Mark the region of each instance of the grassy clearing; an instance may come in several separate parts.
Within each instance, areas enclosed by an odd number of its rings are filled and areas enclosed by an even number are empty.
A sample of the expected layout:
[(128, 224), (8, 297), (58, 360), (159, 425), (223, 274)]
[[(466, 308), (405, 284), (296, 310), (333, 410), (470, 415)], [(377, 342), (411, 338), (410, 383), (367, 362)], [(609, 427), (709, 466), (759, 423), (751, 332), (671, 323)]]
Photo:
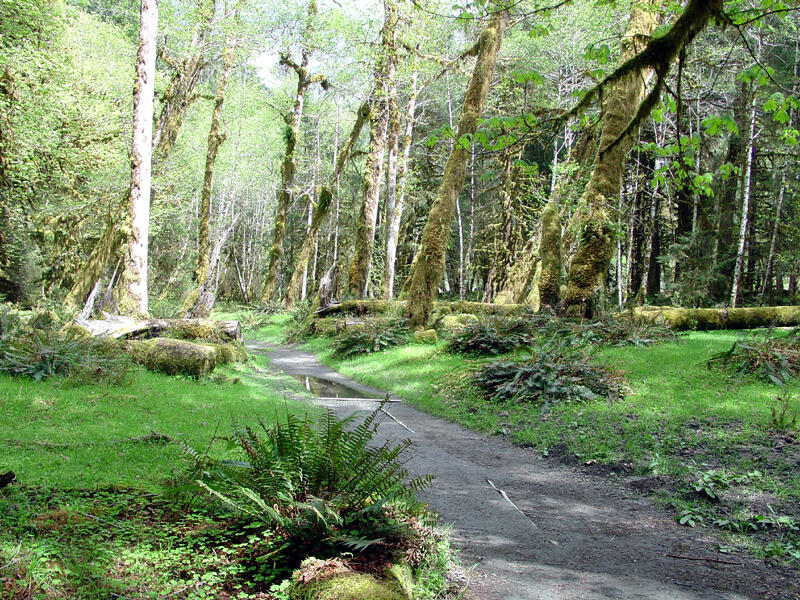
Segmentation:
[(797, 534), (800, 500), (800, 449), (791, 419), (800, 412), (800, 385), (795, 379), (780, 388), (751, 376), (733, 376), (705, 366), (710, 356), (729, 349), (734, 341), (752, 338), (752, 332), (691, 332), (677, 341), (646, 347), (611, 347), (598, 350), (595, 359), (623, 372), (630, 389), (622, 401), (556, 404), (545, 407), (524, 403), (494, 403), (481, 398), (469, 375), (489, 359), (470, 359), (446, 353), (442, 342), (436, 347), (412, 344), (347, 360), (335, 359), (328, 338), (311, 339), (306, 345), (324, 362), (358, 381), (398, 394), (422, 409), (488, 434), (498, 435), (569, 462), (584, 462), (589, 470), (628, 477), (632, 486), (651, 494), (673, 510), (684, 525), (711, 526), (729, 533), (729, 545), (748, 547), (759, 555), (800, 563), (800, 546)]

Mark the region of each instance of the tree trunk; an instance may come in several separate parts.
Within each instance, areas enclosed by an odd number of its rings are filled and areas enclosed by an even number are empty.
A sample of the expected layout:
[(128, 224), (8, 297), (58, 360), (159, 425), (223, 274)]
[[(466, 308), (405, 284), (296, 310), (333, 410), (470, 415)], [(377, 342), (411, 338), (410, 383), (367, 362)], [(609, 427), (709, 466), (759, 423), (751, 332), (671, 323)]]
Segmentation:
[(225, 140), (225, 134), (220, 132), (220, 121), (227, 85), (233, 66), (236, 42), (229, 38), (223, 56), (223, 66), (219, 79), (207, 144), (207, 153), (201, 197), (199, 222), (197, 266), (195, 272), (196, 287), (185, 300), (181, 312), (191, 317), (207, 317), (210, 312), (208, 293), (203, 293), (210, 275), (209, 253), (210, 249), (210, 215), (213, 177), (215, 164), (219, 148)]
[(649, 243), (650, 248), (646, 284), (646, 295), (650, 298), (657, 296), (661, 290), (661, 264), (658, 259), (661, 253), (660, 247), (661, 235), (660, 202), (661, 198), (658, 189), (655, 189), (651, 196), (650, 224), (651, 228)]
[(146, 315), (148, 311), (148, 246), (151, 186), (153, 110), (158, 19), (157, 0), (141, 0), (139, 40), (136, 67), (136, 80), (134, 88), (134, 114), (132, 148), (132, 164), (130, 194), (130, 229), (124, 254), (123, 269), (117, 289), (117, 303), (122, 314)]
[(283, 252), (283, 244), (286, 228), (287, 215), (291, 199), (291, 189), (296, 171), (295, 152), (300, 130), (305, 93), (312, 84), (318, 82), (326, 89), (328, 84), (325, 76), (321, 74), (309, 76), (308, 65), (312, 50), (314, 23), (317, 13), (316, 0), (310, 0), (301, 53), (301, 63), (296, 63), (286, 54), (281, 56), (280, 63), (295, 71), (297, 78), (297, 84), (294, 104), (291, 112), (283, 117), (286, 123), (285, 136), (285, 151), (281, 169), (281, 180), (273, 229), (272, 243), (268, 252), (269, 260), (261, 297), (261, 303), (269, 302), (274, 294), (277, 281), (278, 271)]
[[(644, 271), (643, 256), (645, 231), (644, 222), (645, 218), (644, 211), (644, 195), (648, 186), (642, 184), (642, 177), (647, 182), (652, 169), (649, 161), (642, 174), (638, 165), (642, 164), (643, 157), (640, 152), (633, 182), (633, 201), (631, 207), (628, 258), (628, 283), (627, 287), (629, 298), (634, 298), (639, 292), (642, 286)], [(645, 160), (651, 161), (649, 157)]]
[(397, 58), (395, 39), (395, 33), (397, 22), (397, 11), (393, 0), (384, 0), (384, 10), (385, 14), (382, 37), (383, 56), (377, 58), (374, 77), (375, 87), (370, 128), (370, 143), (364, 170), (364, 178), (361, 195), (362, 199), (361, 208), (356, 227), (355, 247), (348, 274), (348, 291), (351, 296), (362, 298), (367, 294), (378, 211), (380, 190), (387, 139), (389, 115), (388, 104), (388, 90), (395, 77)]
[[(567, 313), (576, 316), (592, 317), (595, 311), (596, 293), (603, 284), (610, 263), (613, 246), (613, 200), (619, 194), (626, 155), (632, 143), (631, 135), (619, 139), (636, 116), (645, 94), (647, 69), (638, 69), (630, 72), (612, 84), (605, 92), (601, 116), (603, 125), (598, 149), (595, 158), (594, 168), (581, 201), (585, 208), (581, 226), (582, 233), (576, 253), (570, 266), (564, 303)], [(651, 9), (634, 4), (625, 33), (620, 42), (620, 65), (633, 58), (641, 51), (656, 25), (656, 18)]]
[(417, 86), (417, 73), (415, 70), (411, 76), (410, 88), (405, 127), (402, 139), (400, 157), (398, 165), (397, 185), (398, 193), (393, 212), (387, 212), (386, 255), (385, 260), (384, 297), (391, 300), (394, 296), (394, 285), (397, 249), (401, 220), (404, 209), (407, 177), (412, 139), (418, 91)]
[(439, 282), (444, 271), (446, 251), (456, 200), (464, 182), (470, 145), (466, 137), (475, 132), (478, 118), (485, 108), (489, 86), (492, 79), (501, 42), (509, 17), (509, 11), (505, 9), (493, 13), (477, 45), (477, 60), (464, 99), (459, 117), (455, 145), (445, 166), (441, 184), (429, 214), (409, 279), (406, 310), (412, 327), (421, 327), (426, 323), (431, 313)]
[(539, 280), (539, 307), (555, 311), (559, 308), (562, 271), (561, 246), (561, 227), (558, 204), (555, 200), (550, 200), (543, 211), (541, 217), (541, 229), (540, 246), (541, 268)]
[(754, 142), (757, 111), (756, 93), (753, 89), (750, 112), (748, 137), (746, 147), (747, 154), (742, 191), (742, 205), (739, 238), (731, 291), (730, 306), (736, 308), (740, 298), (740, 288), (743, 266), (745, 258), (745, 249), (750, 221), (750, 210), (752, 170), (754, 155)]

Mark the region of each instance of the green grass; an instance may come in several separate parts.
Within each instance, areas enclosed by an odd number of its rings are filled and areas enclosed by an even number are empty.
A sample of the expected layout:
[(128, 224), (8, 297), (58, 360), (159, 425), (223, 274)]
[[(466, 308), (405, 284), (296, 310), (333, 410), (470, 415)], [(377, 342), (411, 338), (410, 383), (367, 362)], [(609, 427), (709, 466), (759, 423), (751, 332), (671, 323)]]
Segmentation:
[[(795, 380), (780, 388), (751, 377), (736, 377), (707, 367), (705, 361), (716, 353), (729, 349), (735, 340), (753, 336), (752, 332), (691, 332), (678, 341), (645, 347), (615, 347), (599, 349), (595, 359), (624, 373), (629, 391), (621, 401), (557, 404), (545, 408), (527, 403), (493, 403), (482, 398), (470, 381), (470, 374), (488, 359), (468, 359), (446, 353), (441, 342), (438, 347), (411, 344), (341, 362), (332, 356), (329, 338), (310, 339), (305, 347), (317, 354), (322, 361), (346, 375), (377, 388), (393, 392), (423, 410), (470, 427), (572, 462), (590, 462), (598, 472), (637, 476), (645, 488), (679, 515), (688, 510), (697, 516), (695, 525), (721, 525), (738, 545), (747, 546), (760, 555), (800, 562), (795, 526), (800, 519), (800, 474), (797, 469), (800, 451), (794, 432), (782, 432), (775, 429), (771, 411), (778, 395), (789, 396), (789, 415), (800, 415), (800, 384)], [(695, 486), (702, 477), (718, 480), (719, 500), (713, 500)], [(773, 513), (791, 518), (781, 526), (765, 524), (758, 519)], [(728, 485), (727, 480), (756, 471), (758, 475)]]
[[(284, 399), (284, 391), (300, 393), (300, 385), (289, 377), (260, 377), (256, 370), (266, 365), (265, 359), (255, 356), (249, 365), (229, 365), (207, 380), (171, 377), (139, 370), (130, 385), (110, 387), (97, 385), (67, 386), (58, 377), (39, 382), (0, 375), (0, 472), (11, 469), (17, 474), (17, 482), (0, 492), (0, 598), (86, 599), (162, 597), (169, 594), (189, 598), (246, 597), (289, 574), (280, 564), (253, 562), (253, 544), (264, 539), (264, 528), (249, 530), (212, 502), (194, 486), (180, 486), (188, 463), (182, 458), (177, 440), (204, 452), (215, 433), (223, 437), (237, 424), (271, 423), (287, 410), (296, 414), (318, 411), (311, 404)], [(211, 451), (216, 457), (225, 456), (227, 442), (218, 439)], [(175, 443), (149, 438), (153, 431), (170, 437)]]
[(106, 485), (133, 486), (154, 489), (180, 466), (178, 445), (129, 440), (148, 435), (154, 431), (194, 446), (205, 447), (218, 425), (221, 434), (229, 430), (235, 421), (241, 424), (254, 423), (260, 418), (273, 422), (277, 411), (289, 410), (296, 413), (308, 410), (308, 405), (293, 401), (284, 401), (281, 388), (264, 387), (264, 379), (249, 377), (245, 366), (224, 369), (230, 376), (238, 376), (242, 383), (215, 383), (211, 380), (195, 380), (161, 375), (140, 370), (130, 385), (109, 387), (95, 385), (68, 387), (55, 380), (38, 382), (0, 375), (0, 469), (14, 470), (20, 483), (27, 485), (86, 488)]

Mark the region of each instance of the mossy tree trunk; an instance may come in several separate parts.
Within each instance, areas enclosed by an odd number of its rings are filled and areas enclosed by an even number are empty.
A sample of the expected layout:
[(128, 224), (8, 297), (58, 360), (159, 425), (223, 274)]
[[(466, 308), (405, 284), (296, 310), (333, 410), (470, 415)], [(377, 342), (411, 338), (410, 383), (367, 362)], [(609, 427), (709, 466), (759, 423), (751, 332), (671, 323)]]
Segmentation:
[(358, 110), (355, 122), (348, 138), (344, 144), (338, 151), (333, 173), (327, 186), (322, 186), (316, 191), (317, 201), (313, 209), (311, 224), (306, 233), (296, 260), (284, 300), (284, 305), (288, 307), (292, 306), (299, 300), (302, 293), (303, 275), (311, 258), (316, 241), (322, 224), (330, 211), (333, 190), (340, 176), (345, 164), (349, 158), (363, 128), (364, 124), (371, 114), (369, 102), (365, 102)]
[(310, 75), (308, 69), (312, 48), (314, 25), (317, 13), (316, 0), (310, 0), (306, 27), (302, 46), (300, 63), (293, 61), (288, 54), (281, 55), (280, 63), (292, 69), (297, 77), (297, 83), (294, 103), (291, 112), (284, 116), (286, 125), (285, 134), (285, 150), (281, 168), (281, 180), (278, 193), (276, 214), (274, 220), (272, 242), (268, 252), (268, 264), (261, 296), (261, 302), (270, 302), (275, 292), (278, 273), (283, 252), (283, 242), (285, 235), (287, 215), (292, 195), (292, 188), (296, 169), (295, 152), (300, 130), (305, 94), (310, 85), (319, 82), (326, 90), (328, 85), (326, 76), (322, 74)]
[(405, 126), (402, 137), (397, 173), (397, 197), (392, 210), (389, 212), (387, 201), (385, 270), (383, 285), (383, 297), (391, 300), (394, 296), (394, 287), (397, 250), (401, 220), (404, 209), (407, 177), (415, 116), (417, 96), (419, 92), (417, 88), (417, 74), (415, 70), (411, 76), (410, 88), (406, 116)]
[(541, 268), (539, 280), (539, 308), (545, 308), (555, 311), (560, 307), (560, 291), (562, 275), (561, 241), (561, 224), (559, 216), (559, 208), (556, 201), (550, 200), (544, 209), (541, 216), (541, 235), (540, 250)]
[(475, 49), (477, 58), (466, 92), (459, 116), (455, 143), (445, 166), (442, 181), (426, 222), (406, 289), (406, 312), (412, 327), (421, 327), (426, 323), (431, 313), (438, 286), (444, 272), (446, 251), (456, 200), (463, 186), (470, 147), (468, 136), (474, 134), (478, 119), (485, 108), (488, 91), (493, 75), (502, 37), (509, 20), (509, 10), (501, 9), (493, 13), (485, 28)]
[[(577, 250), (570, 265), (564, 307), (568, 314), (591, 317), (595, 310), (596, 295), (603, 282), (608, 270), (613, 250), (614, 228), (612, 214), (620, 190), (626, 154), (632, 144), (631, 136), (618, 140), (637, 113), (646, 91), (646, 75), (650, 68), (635, 69), (610, 85), (604, 93), (601, 117), (602, 131), (592, 173), (581, 200), (583, 215), (580, 227), (582, 231)], [(652, 0), (644, 5), (634, 3), (626, 30), (620, 42), (619, 64), (623, 65), (641, 51), (656, 25), (656, 16), (652, 10), (660, 2)]]
[(370, 143), (364, 170), (361, 208), (356, 226), (354, 254), (348, 270), (348, 291), (351, 296), (364, 298), (367, 293), (379, 203), (380, 189), (387, 141), (389, 114), (388, 100), (389, 92), (396, 75), (397, 53), (395, 38), (397, 19), (397, 11), (394, 0), (384, 0), (384, 23), (382, 33), (382, 53), (376, 62), (374, 81), (373, 105), (371, 110)]
[(225, 140), (225, 134), (220, 132), (220, 120), (227, 86), (233, 66), (236, 46), (235, 40), (229, 38), (223, 53), (223, 63), (218, 82), (207, 145), (207, 152), (201, 196), (198, 233), (198, 245), (197, 266), (194, 274), (196, 287), (187, 297), (180, 312), (190, 317), (207, 317), (210, 313), (214, 297), (213, 290), (208, 289), (210, 274), (210, 266), (209, 255), (211, 243), (210, 228), (210, 217), (212, 188), (214, 169), (219, 148)]
[(134, 114), (131, 167), (130, 200), (130, 224), (124, 254), (122, 274), (117, 286), (117, 303), (121, 312), (131, 315), (146, 315), (148, 311), (148, 246), (151, 186), (153, 110), (158, 19), (157, 0), (141, 0), (139, 42), (136, 64), (136, 78), (134, 88)]

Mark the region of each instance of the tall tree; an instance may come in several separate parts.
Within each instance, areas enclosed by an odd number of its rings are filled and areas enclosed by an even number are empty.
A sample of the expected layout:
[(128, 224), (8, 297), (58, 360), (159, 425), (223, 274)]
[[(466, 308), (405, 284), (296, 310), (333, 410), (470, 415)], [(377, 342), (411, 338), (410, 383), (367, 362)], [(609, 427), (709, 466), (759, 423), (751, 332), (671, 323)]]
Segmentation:
[(130, 227), (123, 258), (123, 271), (117, 286), (117, 303), (122, 314), (146, 315), (148, 311), (148, 252), (152, 162), (152, 136), (155, 74), (158, 22), (158, 11), (157, 0), (141, 0), (139, 38), (139, 44), (136, 62), (136, 79), (134, 87), (134, 114), (132, 146), (130, 196)]
[(210, 223), (212, 188), (214, 169), (219, 149), (227, 136), (221, 132), (220, 121), (228, 82), (233, 66), (236, 48), (236, 38), (229, 37), (222, 57), (223, 63), (218, 82), (208, 137), (206, 158), (200, 206), (200, 216), (198, 232), (198, 245), (197, 264), (194, 275), (196, 286), (186, 299), (181, 311), (191, 317), (208, 317), (214, 302), (215, 290), (211, 278), (210, 250), (211, 246)]
[[(363, 297), (367, 295), (379, 204), (380, 191), (387, 141), (390, 111), (390, 91), (396, 84), (397, 51), (395, 38), (397, 23), (397, 10), (394, 0), (384, 0), (384, 18), (381, 53), (376, 61), (370, 127), (370, 142), (363, 176), (361, 208), (356, 227), (355, 249), (348, 273), (348, 288), (350, 296)], [(390, 167), (396, 175), (396, 148), (389, 148), (392, 154)]]
[(319, 83), (327, 90), (328, 84), (326, 74), (309, 74), (309, 61), (313, 51), (313, 37), (317, 15), (317, 0), (309, 0), (306, 25), (303, 36), (300, 63), (295, 62), (287, 53), (281, 55), (280, 63), (292, 69), (297, 77), (296, 92), (292, 110), (283, 117), (286, 124), (285, 137), (285, 151), (281, 169), (281, 180), (278, 192), (278, 202), (274, 222), (272, 241), (268, 255), (269, 260), (261, 296), (262, 303), (270, 301), (275, 292), (279, 267), (283, 252), (283, 244), (286, 231), (287, 215), (292, 196), (292, 187), (296, 171), (295, 152), (301, 124), (305, 95), (309, 87), (315, 83)]
[(489, 88), (494, 72), (502, 38), (509, 20), (509, 10), (503, 7), (493, 13), (474, 48), (477, 58), (465, 95), (459, 116), (455, 143), (445, 166), (440, 186), (430, 211), (406, 286), (406, 311), (410, 324), (415, 327), (422, 327), (429, 318), (440, 281), (445, 270), (445, 258), (451, 224), (455, 209), (455, 203), (464, 183), (470, 147), (468, 137), (475, 132), (478, 120), (485, 107)]

